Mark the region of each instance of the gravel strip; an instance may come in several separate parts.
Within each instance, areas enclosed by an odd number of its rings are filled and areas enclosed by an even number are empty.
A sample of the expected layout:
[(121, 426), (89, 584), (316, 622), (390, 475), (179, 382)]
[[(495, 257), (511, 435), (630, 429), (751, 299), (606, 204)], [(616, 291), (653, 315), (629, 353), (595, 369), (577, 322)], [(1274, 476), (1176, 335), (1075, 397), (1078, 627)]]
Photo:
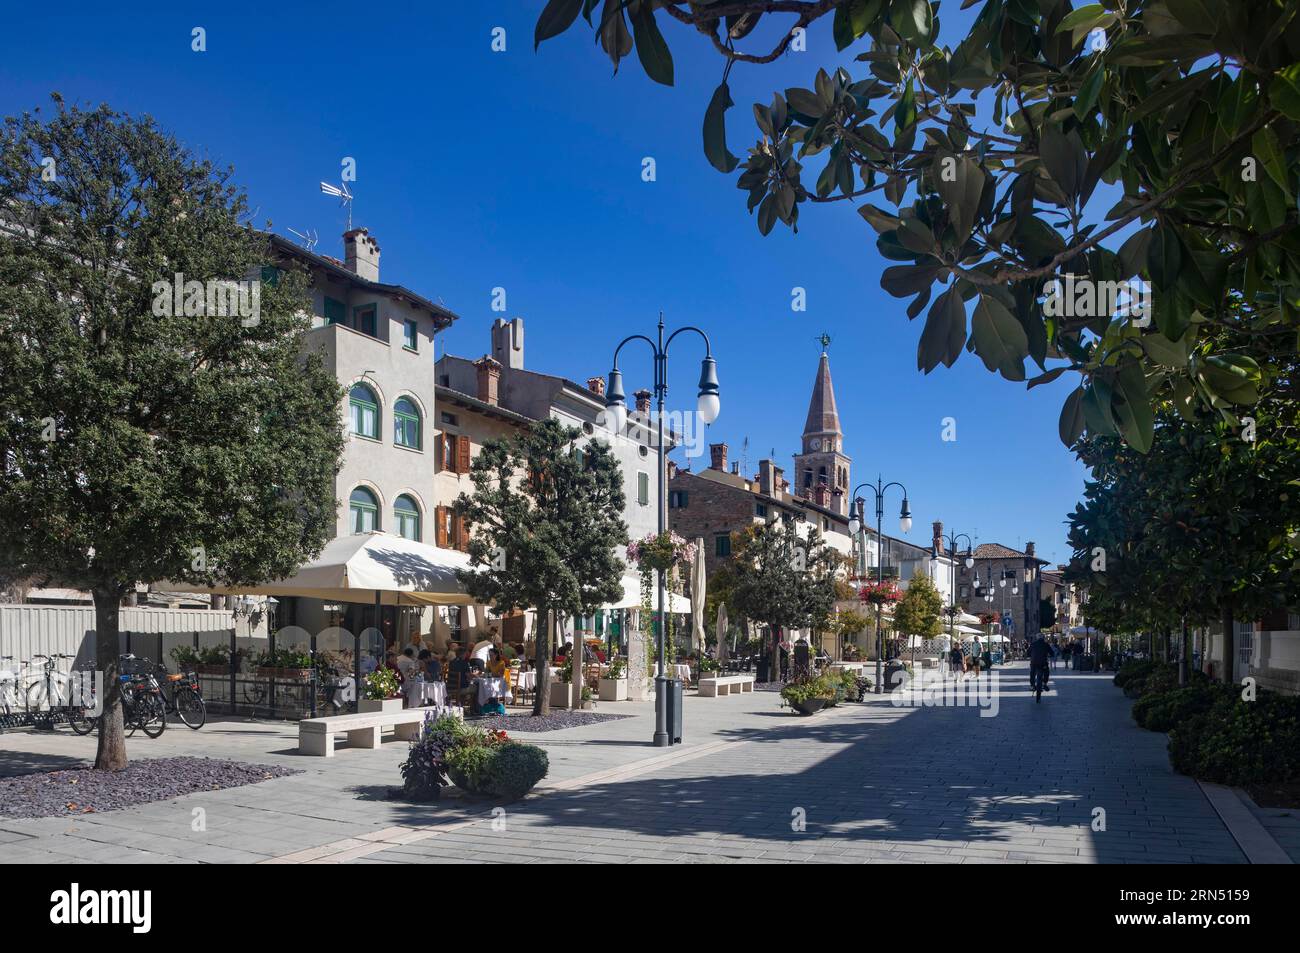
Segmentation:
[(97, 771), (90, 767), (34, 773), (0, 780), (0, 816), (27, 818), (75, 815), (116, 810), (200, 792), (238, 787), (301, 773), (298, 769), (196, 757), (177, 757), (133, 761), (121, 772)]
[(580, 711), (569, 711), (553, 712), (546, 716), (533, 716), (528, 714), (500, 715), (466, 719), (466, 723), (475, 727), (492, 730), (505, 730), (509, 733), (524, 732), (546, 732), (624, 719), (634, 716)]

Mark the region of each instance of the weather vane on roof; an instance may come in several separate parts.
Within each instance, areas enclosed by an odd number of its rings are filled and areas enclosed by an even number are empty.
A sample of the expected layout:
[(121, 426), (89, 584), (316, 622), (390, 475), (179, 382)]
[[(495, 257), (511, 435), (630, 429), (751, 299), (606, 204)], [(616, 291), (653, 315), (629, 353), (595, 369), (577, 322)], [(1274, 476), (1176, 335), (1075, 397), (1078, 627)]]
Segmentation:
[(828, 334), (823, 332), (816, 340), (818, 340), (822, 347), (823, 351), (830, 345), (832, 339)]

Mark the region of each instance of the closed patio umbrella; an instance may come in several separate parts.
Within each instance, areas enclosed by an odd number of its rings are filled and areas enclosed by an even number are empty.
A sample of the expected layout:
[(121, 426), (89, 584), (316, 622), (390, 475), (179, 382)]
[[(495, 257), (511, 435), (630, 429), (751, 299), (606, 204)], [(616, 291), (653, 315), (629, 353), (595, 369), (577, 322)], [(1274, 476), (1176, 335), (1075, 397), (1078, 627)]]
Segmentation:
[(728, 646), (726, 637), (728, 626), (728, 617), (725, 603), (719, 603), (716, 625), (715, 629), (718, 647), (717, 652), (717, 658), (720, 669), (724, 666), (728, 655)]
[(691, 609), (692, 625), (691, 648), (699, 658), (703, 656), (705, 644), (704, 620), (706, 576), (703, 538), (695, 538), (695, 558), (691, 567)]

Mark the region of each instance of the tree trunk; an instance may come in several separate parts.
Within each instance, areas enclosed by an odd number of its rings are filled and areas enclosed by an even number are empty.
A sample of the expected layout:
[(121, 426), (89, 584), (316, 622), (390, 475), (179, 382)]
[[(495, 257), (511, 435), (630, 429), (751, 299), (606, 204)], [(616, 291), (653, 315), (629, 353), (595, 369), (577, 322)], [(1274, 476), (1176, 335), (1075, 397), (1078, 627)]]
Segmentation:
[(770, 656), (770, 677), (773, 682), (781, 682), (781, 672), (779, 664), (780, 658), (780, 652), (779, 648), (780, 638), (780, 627), (773, 624), (770, 628), (771, 633)]
[(103, 690), (102, 709), (99, 722), (98, 742), (95, 769), (120, 772), (128, 763), (126, 751), (120, 684), (118, 679), (119, 659), (119, 606), (122, 592), (119, 588), (96, 588), (92, 591), (96, 617), (96, 666), (102, 674)]
[(1222, 608), (1223, 646), (1223, 664), (1222, 681), (1226, 684), (1234, 684), (1234, 669), (1235, 635), (1233, 625), (1233, 608), (1231, 602), (1225, 602)]
[(545, 608), (538, 608), (538, 633), (535, 646), (535, 667), (537, 675), (536, 684), (537, 688), (533, 710), (534, 716), (544, 716), (550, 714), (550, 611)]
[(582, 691), (585, 683), (583, 676), (583, 663), (585, 655), (585, 645), (577, 630), (577, 624), (575, 620), (575, 631), (569, 652), (572, 668), (572, 674), (570, 686), (570, 709), (576, 711), (582, 709)]
[(1185, 617), (1182, 622), (1179, 647), (1178, 665), (1179, 687), (1185, 687), (1188, 683), (1189, 640)]

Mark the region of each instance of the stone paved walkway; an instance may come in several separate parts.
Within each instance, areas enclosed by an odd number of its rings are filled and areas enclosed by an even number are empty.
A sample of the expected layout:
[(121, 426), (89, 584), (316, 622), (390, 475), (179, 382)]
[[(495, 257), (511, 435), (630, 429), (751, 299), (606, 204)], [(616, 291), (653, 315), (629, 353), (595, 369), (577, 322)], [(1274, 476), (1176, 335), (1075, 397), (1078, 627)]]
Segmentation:
[[(382, 800), (406, 746), (391, 743), (376, 751), (340, 751), (331, 761), (297, 756), (294, 731), (284, 726), (222, 721), (195, 733), (169, 729), (158, 742), (129, 741), (132, 757), (187, 753), (291, 765), (306, 773), (247, 787), (75, 819), (0, 820), (0, 857), (12, 861), (411, 863), (597, 861), (609, 862), (826, 861), (1153, 863), (1180, 862), (1244, 862), (1244, 857), (1195, 782), (1170, 771), (1163, 736), (1138, 729), (1128, 716), (1129, 703), (1105, 676), (1059, 672), (1042, 704), (1033, 703), (1023, 663), (1001, 669), (995, 716), (982, 718), (976, 707), (897, 707), (884, 697), (798, 719), (769, 692), (715, 700), (686, 697), (687, 744), (667, 751), (649, 746), (650, 706), (634, 704), (611, 706), (636, 718), (522, 738), (544, 745), (553, 763), (544, 791), (496, 811), (488, 804), (458, 798), (430, 808)], [(57, 733), (0, 735), (0, 774), (76, 762), (93, 752), (93, 740)]]
[[(617, 862), (791, 861), (1052, 862), (1092, 863), (1244, 862), (1244, 857), (1196, 785), (1168, 768), (1164, 737), (1138, 729), (1127, 715), (1129, 704), (1106, 677), (1058, 672), (1054, 691), (1036, 705), (1028, 691), (1026, 668), (1014, 665), (1001, 669), (997, 716), (984, 718), (972, 707), (849, 706), (795, 721), (774, 711), (771, 726), (724, 732), (732, 741), (700, 759), (670, 764), (650, 774), (533, 798), (507, 808), (505, 816), (424, 840), (366, 855), (364, 862), (524, 860), (583, 860)], [(1094, 810), (1104, 810), (1105, 830), (1092, 830)]]

